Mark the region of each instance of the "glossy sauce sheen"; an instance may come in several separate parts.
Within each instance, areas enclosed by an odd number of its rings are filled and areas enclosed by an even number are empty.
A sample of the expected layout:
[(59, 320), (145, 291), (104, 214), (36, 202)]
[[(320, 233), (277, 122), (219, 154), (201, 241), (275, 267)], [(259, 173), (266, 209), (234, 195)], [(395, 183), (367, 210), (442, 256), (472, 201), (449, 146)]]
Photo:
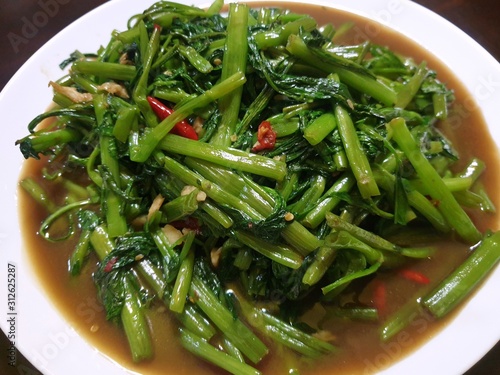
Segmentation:
[[(103, 308), (97, 298), (91, 275), (95, 268), (95, 259), (90, 259), (79, 277), (71, 277), (68, 272), (68, 258), (72, 249), (68, 244), (55, 244), (44, 241), (37, 234), (40, 223), (45, 217), (43, 210), (36, 210), (26, 194), (20, 191), (21, 214), (26, 248), (33, 262), (40, 280), (49, 297), (78, 332), (111, 359), (135, 371), (146, 374), (221, 374), (219, 370), (194, 357), (181, 348), (178, 342), (176, 327), (163, 305), (153, 305), (149, 315), (151, 324), (154, 328), (155, 360), (137, 365), (132, 362), (126, 338), (122, 330), (106, 320)], [(442, 124), (442, 129), (460, 152), (462, 164), (457, 166), (459, 170), (473, 155), (483, 160), (488, 165), (483, 181), (495, 204), (499, 206), (498, 197), (495, 193), (499, 184), (497, 173), (499, 166), (494, 144), (488, 134), (482, 117), (473, 101), (456, 78), (434, 57), (429, 55), (423, 48), (378, 24), (350, 14), (326, 8), (307, 5), (288, 4), (287, 8), (297, 12), (310, 14), (317, 19), (319, 25), (329, 22), (339, 25), (346, 21), (355, 21), (356, 25), (352, 31), (351, 42), (358, 43), (367, 38), (378, 44), (389, 46), (393, 50), (405, 56), (411, 56), (418, 62), (425, 60), (431, 68), (438, 72), (438, 78), (455, 91), (456, 103), (450, 111), (448, 120)], [(349, 322), (339, 319), (330, 321), (328, 325), (336, 339), (335, 343), (342, 351), (311, 364), (301, 363), (301, 374), (363, 374), (375, 372), (390, 365), (422, 344), (438, 331), (444, 322), (435, 322), (430, 316), (422, 315), (416, 317), (411, 325), (387, 343), (380, 344), (378, 337), (378, 327), (375, 323)], [(467, 256), (467, 249), (464, 245), (454, 242), (442, 244), (433, 261), (426, 260), (413, 265), (414, 269), (422, 271), (432, 280), (440, 280)], [(399, 306), (417, 290), (413, 282), (392, 276), (384, 279), (388, 286), (388, 313)], [(266, 374), (286, 374), (282, 359), (278, 354), (264, 359), (258, 367)], [(481, 231), (498, 228), (498, 216), (494, 215), (479, 219), (478, 212), (470, 212), (476, 224)], [(30, 160), (24, 169), (23, 174), (40, 180), (38, 169), (40, 164)], [(369, 303), (370, 286), (367, 287), (365, 299)], [(271, 6), (271, 1), (253, 6)], [(438, 266), (445, 263), (449, 265), (446, 271)], [(292, 357), (291, 361), (299, 361)]]

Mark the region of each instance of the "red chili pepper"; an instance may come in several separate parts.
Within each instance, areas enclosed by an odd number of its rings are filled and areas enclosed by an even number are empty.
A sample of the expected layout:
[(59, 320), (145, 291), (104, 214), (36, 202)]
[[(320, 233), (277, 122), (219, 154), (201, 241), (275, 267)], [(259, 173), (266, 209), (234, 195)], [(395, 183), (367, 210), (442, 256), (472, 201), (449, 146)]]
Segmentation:
[(273, 129), (269, 121), (264, 121), (258, 126), (257, 138), (257, 142), (253, 145), (252, 151), (255, 152), (261, 151), (267, 149), (273, 149), (275, 145), (276, 141), (277, 134)]
[(373, 299), (373, 303), (374, 307), (378, 310), (379, 315), (383, 315), (385, 313), (387, 296), (385, 283), (379, 280), (375, 280), (374, 283), (374, 287), (372, 299)]
[[(198, 140), (198, 136), (196, 132), (192, 126), (186, 121), (182, 120), (175, 124), (170, 133), (194, 140)], [(162, 121), (173, 113), (173, 110), (157, 99), (148, 95), (147, 99), (152, 109), (160, 120)]]
[(182, 220), (177, 220), (170, 223), (170, 225), (174, 226), (177, 229), (182, 229), (187, 228), (193, 230), (197, 233), (201, 232), (200, 231), (200, 224), (197, 218), (192, 217), (188, 217)]
[(431, 198), (433, 197), (427, 196), (425, 197), (430, 201), (433, 206), (437, 208), (439, 207), (441, 202), (438, 200)]
[(108, 273), (112, 271), (114, 264), (117, 262), (118, 258), (119, 257), (113, 257), (107, 262), (104, 268), (104, 272), (106, 272)]
[(405, 269), (398, 270), (398, 274), (403, 277), (407, 279), (415, 282), (421, 284), (428, 284), (430, 283), (430, 279), (426, 276), (420, 272), (410, 269)]

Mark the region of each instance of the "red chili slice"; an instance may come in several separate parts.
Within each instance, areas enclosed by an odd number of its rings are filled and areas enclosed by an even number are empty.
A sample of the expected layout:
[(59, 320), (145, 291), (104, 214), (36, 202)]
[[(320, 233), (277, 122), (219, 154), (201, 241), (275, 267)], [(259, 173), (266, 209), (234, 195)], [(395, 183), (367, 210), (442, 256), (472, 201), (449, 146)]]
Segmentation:
[(379, 280), (375, 280), (374, 283), (374, 287), (372, 299), (373, 299), (373, 303), (374, 307), (378, 310), (379, 315), (383, 315), (385, 313), (387, 300), (387, 296), (386, 287), (385, 283)]
[(177, 229), (182, 229), (187, 228), (195, 231), (198, 232), (200, 231), (200, 224), (198, 220), (196, 218), (192, 217), (188, 217), (184, 219), (171, 222), (170, 225), (174, 226)]
[(398, 274), (403, 277), (407, 279), (415, 282), (421, 284), (428, 284), (430, 283), (430, 279), (422, 273), (411, 269), (405, 269), (398, 270)]
[(252, 149), (253, 152), (256, 152), (269, 149), (273, 149), (275, 146), (277, 136), (271, 125), (270, 121), (263, 121), (258, 128), (257, 137), (257, 141), (254, 145)]
[[(174, 125), (170, 133), (194, 140), (198, 140), (198, 136), (196, 132), (192, 126), (186, 121), (182, 120)], [(148, 95), (147, 99), (152, 109), (160, 120), (162, 121), (173, 113), (173, 110), (157, 99)]]
[(112, 271), (114, 264), (117, 262), (118, 258), (119, 257), (113, 257), (107, 262), (104, 268), (104, 272), (106, 272), (108, 273)]

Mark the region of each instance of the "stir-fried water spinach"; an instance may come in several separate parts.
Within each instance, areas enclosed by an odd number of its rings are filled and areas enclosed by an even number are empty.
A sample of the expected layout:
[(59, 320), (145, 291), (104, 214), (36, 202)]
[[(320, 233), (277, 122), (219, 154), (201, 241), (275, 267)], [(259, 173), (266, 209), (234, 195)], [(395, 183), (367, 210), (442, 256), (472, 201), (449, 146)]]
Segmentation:
[[(35, 180), (27, 179), (20, 183), (48, 212), (39, 232), (49, 241), (62, 241), (78, 236), (68, 269), (76, 278), (90, 258), (99, 261), (94, 279), (108, 318), (124, 328), (135, 362), (151, 358), (154, 352), (146, 311), (151, 303), (163, 303), (178, 321), (180, 343), (191, 352), (233, 374), (258, 374), (258, 365), (274, 345), (287, 347), (300, 355), (313, 358), (342, 349), (324, 333), (297, 323), (299, 315), (318, 301), (351, 319), (379, 320), (384, 306), (375, 300), (371, 307), (340, 298), (353, 282), (371, 279), (378, 271), (395, 272), (413, 260), (431, 257), (435, 249), (417, 236), (411, 248), (386, 239), (385, 233), (416, 233), (418, 228), (443, 237), (456, 235), (474, 249), (470, 258), (441, 284), (380, 324), (382, 341), (403, 329), (413, 311), (424, 308), (440, 318), (460, 302), (500, 259), (499, 234), (479, 232), (463, 207), (477, 207), (486, 213), (496, 210), (478, 180), (485, 167), (477, 158), (462, 172), (452, 169), (459, 155), (435, 125), (445, 118), (454, 95), (427, 66), (367, 41), (355, 46), (337, 44), (345, 28), (319, 24), (309, 16), (280, 9), (251, 9), (243, 4), (229, 4), (227, 16), (221, 12), (223, 1), (216, 0), (208, 10), (162, 1), (130, 19), (127, 31), (114, 31), (109, 42), (92, 55), (76, 51), (61, 66), (69, 66), (69, 73), (52, 84), (55, 107), (34, 119), (28, 126), (30, 134), (16, 142), (26, 158), (46, 158), (45, 179), (65, 190), (64, 202), (56, 201)], [(430, 282), (424, 275), (408, 270), (406, 276), (423, 283)]]

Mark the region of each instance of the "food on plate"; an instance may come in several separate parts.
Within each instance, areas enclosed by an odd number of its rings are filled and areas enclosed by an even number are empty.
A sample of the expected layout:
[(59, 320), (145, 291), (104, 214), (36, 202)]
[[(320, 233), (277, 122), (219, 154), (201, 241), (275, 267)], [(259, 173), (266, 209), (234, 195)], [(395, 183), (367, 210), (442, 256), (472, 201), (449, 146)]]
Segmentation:
[[(450, 138), (452, 132), (444, 127), (456, 95), (427, 64), (368, 40), (348, 42), (353, 23), (319, 25), (314, 16), (277, 7), (252, 8), (242, 3), (230, 3), (225, 14), (222, 1), (216, 0), (207, 10), (170, 2), (159, 2), (130, 19), (126, 31), (114, 31), (108, 44), (91, 54), (76, 50), (61, 66), (69, 72), (51, 84), (54, 106), (28, 124), (29, 135), (16, 141), (25, 157), (36, 161), (19, 185), (38, 206), (39, 239), (61, 250), (50, 257), (68, 256), (67, 271), (75, 294), (94, 287), (106, 318), (115, 329), (122, 330), (134, 363), (149, 364), (161, 357), (165, 328), (157, 329), (158, 320), (165, 319), (178, 347), (211, 364), (203, 370), (210, 374), (216, 368), (235, 374), (304, 373), (335, 365), (336, 358), (376, 358), (378, 350), (408, 328), (418, 337), (418, 319), (429, 325), (453, 312), (500, 260), (494, 198), (490, 198), (484, 176), (490, 165)], [(376, 347), (352, 356), (351, 334), (362, 342), (363, 329), (370, 332), (367, 346)]]

